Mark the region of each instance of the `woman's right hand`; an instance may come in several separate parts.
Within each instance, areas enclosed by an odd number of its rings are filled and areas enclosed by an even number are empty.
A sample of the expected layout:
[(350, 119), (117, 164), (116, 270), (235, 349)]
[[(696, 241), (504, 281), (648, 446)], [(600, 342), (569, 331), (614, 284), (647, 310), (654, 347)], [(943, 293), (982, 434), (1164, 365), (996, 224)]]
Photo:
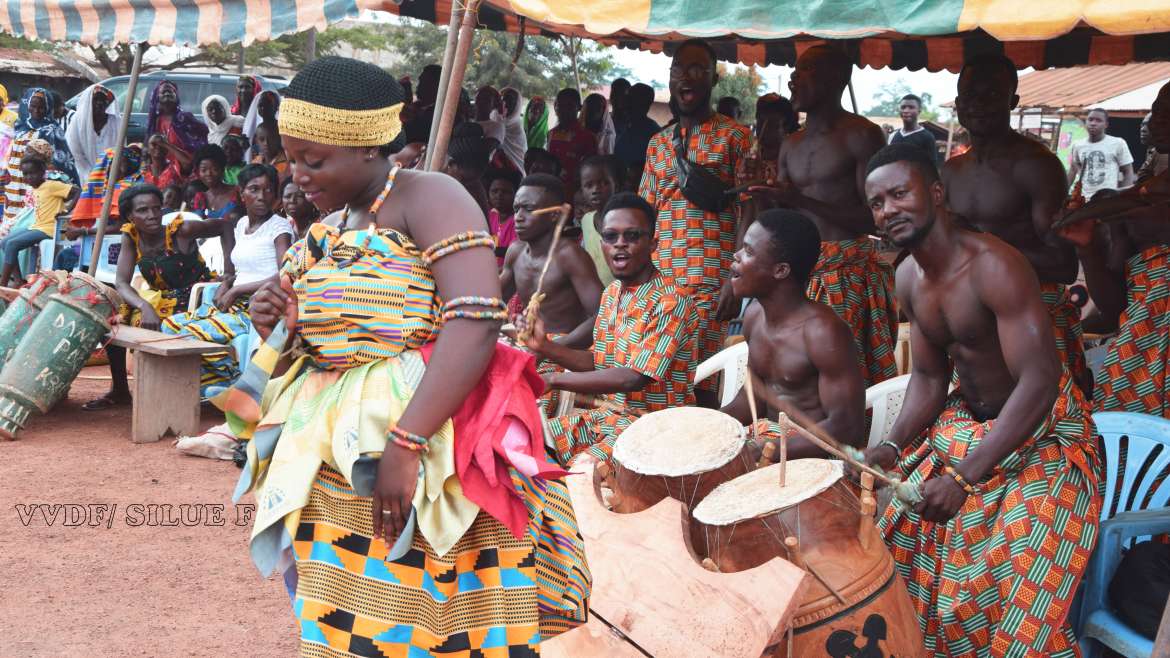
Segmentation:
[(250, 298), (249, 313), (253, 324), (261, 338), (266, 340), (278, 322), (283, 318), (290, 332), (295, 328), (298, 315), (297, 298), (288, 275), (281, 275), (279, 279), (266, 281)]
[(161, 318), (153, 307), (147, 306), (140, 311), (140, 316), (139, 327), (155, 331), (159, 331), (161, 326)]

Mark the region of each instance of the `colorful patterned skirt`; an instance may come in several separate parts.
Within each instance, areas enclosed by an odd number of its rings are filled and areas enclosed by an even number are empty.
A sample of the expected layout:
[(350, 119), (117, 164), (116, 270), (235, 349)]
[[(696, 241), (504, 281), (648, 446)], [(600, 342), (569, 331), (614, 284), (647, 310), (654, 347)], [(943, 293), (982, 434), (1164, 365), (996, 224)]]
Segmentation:
[[(469, 529), (445, 555), (438, 555), (421, 533), (416, 533), (408, 552), (398, 560), (387, 561), (388, 547), (373, 535), (370, 498), (357, 495), (337, 470), (323, 465), (300, 517), (293, 545), (298, 579), (294, 608), (301, 627), (301, 656), (446, 656), (496, 658), (539, 655), (539, 642), (584, 623), (589, 576), (572, 565), (585, 563), (567, 489), (562, 480), (531, 480), (512, 470), (513, 483), (523, 494), (531, 512), (527, 537), (518, 540), (497, 520), (481, 511)], [(578, 536), (578, 542), (560, 543), (555, 537)]]
[(1110, 344), (1101, 367), (1097, 372), (1094, 402), (1097, 410), (1137, 412), (1170, 418), (1170, 378), (1166, 377), (1170, 356), (1170, 245), (1151, 248), (1131, 257), (1126, 263), (1127, 305), (1121, 316), (1119, 332)]
[[(1096, 539), (1101, 507), (1101, 468), (1088, 403), (1066, 372), (1052, 413), (1015, 452), (1008, 456), (980, 487), (982, 492), (968, 497), (957, 515), (944, 525), (926, 521), (896, 498), (878, 523), (914, 603), (928, 651), (934, 656), (1047, 658), (1079, 655), (1067, 616)], [(905, 453), (900, 465), (909, 482), (917, 484), (934, 477), (945, 477), (944, 464), (958, 465), (987, 435), (996, 421), (981, 422), (972, 416), (958, 390), (949, 397), (942, 415), (924, 435), (925, 440)]]
[[(697, 312), (699, 324), (693, 332), (695, 347), (692, 351), (696, 363), (701, 363), (722, 350), (729, 331), (729, 323), (716, 320), (717, 302), (721, 292), (720, 288), (694, 287), (689, 290)], [(712, 377), (694, 384), (695, 390), (713, 392), (717, 390), (718, 378)], [(686, 282), (679, 282), (681, 288)]]
[(896, 376), (898, 372), (894, 354), (896, 335), (897, 311), (892, 267), (879, 259), (876, 248), (868, 237), (855, 240), (821, 242), (820, 257), (810, 277), (807, 292), (810, 299), (830, 306), (849, 326), (853, 333), (864, 378), (867, 387)]
[[(200, 340), (229, 346), (235, 338), (250, 333), (252, 326), (247, 309), (247, 299), (236, 301), (228, 311), (221, 311), (211, 303), (202, 304), (196, 311), (170, 315), (163, 320), (161, 331), (165, 333), (193, 337)], [(202, 397), (207, 397), (212, 388), (228, 386), (240, 376), (237, 359), (226, 350), (203, 355), (200, 371), (200, 389)]]
[(1073, 302), (1066, 286), (1053, 283), (1041, 283), (1042, 299), (1052, 318), (1057, 349), (1062, 362), (1073, 378), (1074, 384), (1087, 385), (1090, 377), (1084, 354), (1083, 333), (1081, 325), (1081, 311)]

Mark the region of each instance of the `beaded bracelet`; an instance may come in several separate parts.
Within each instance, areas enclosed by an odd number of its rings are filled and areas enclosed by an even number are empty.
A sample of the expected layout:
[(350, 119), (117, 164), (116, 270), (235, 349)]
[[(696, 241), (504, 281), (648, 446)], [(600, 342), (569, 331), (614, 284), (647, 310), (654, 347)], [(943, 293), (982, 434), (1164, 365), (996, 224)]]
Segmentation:
[(952, 477), (967, 494), (972, 495), (979, 494), (980, 492), (979, 488), (969, 483), (958, 471), (948, 464), (944, 466), (945, 472)]
[(495, 321), (505, 321), (509, 318), (506, 310), (480, 311), (450, 310), (442, 314), (443, 321), (446, 322), (456, 319), (488, 320)]
[(487, 231), (469, 231), (454, 235), (439, 241), (429, 247), (422, 253), (421, 257), (424, 263), (429, 266), (442, 257), (467, 249), (477, 247), (486, 247), (494, 249), (496, 240)]
[(395, 444), (406, 449), (413, 451), (426, 451), (428, 447), (428, 439), (420, 435), (409, 432), (395, 425), (389, 430), (390, 440)]
[(497, 297), (469, 296), (463, 296), (454, 298), (448, 301), (443, 305), (442, 309), (444, 313), (461, 306), (485, 306), (503, 310), (507, 308), (503, 300)]

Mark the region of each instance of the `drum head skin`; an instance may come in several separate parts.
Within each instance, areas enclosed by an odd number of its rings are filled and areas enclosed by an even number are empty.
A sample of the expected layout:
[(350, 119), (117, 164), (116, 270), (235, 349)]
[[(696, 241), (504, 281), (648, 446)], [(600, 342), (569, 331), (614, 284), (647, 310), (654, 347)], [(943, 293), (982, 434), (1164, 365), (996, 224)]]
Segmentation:
[(624, 430), (615, 442), (613, 456), (623, 467), (643, 475), (682, 476), (710, 471), (726, 464), (739, 454), (743, 448), (745, 440), (744, 427), (734, 418), (717, 410), (695, 407), (681, 407), (654, 412), (641, 417)]
[(694, 518), (701, 523), (716, 526), (724, 526), (773, 513), (800, 503), (823, 492), (843, 477), (843, 465), (841, 461), (813, 458), (791, 460), (787, 462), (785, 487), (779, 485), (780, 463), (761, 468), (719, 485), (694, 508)]

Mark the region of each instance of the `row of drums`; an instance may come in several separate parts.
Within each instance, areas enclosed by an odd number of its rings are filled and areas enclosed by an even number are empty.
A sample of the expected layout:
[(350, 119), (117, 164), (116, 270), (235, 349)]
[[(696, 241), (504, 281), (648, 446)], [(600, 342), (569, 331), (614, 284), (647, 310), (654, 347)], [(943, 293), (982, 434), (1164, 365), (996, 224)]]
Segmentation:
[(112, 288), (81, 272), (45, 271), (33, 274), (0, 315), (0, 439), (15, 440), (33, 412), (46, 413), (63, 397), (93, 351), (110, 331), (112, 319), (122, 300)]
[[(780, 463), (757, 467), (753, 448), (740, 422), (718, 411), (691, 407), (662, 410), (639, 418), (616, 439), (612, 461), (594, 470), (594, 492), (609, 510), (622, 514), (643, 511), (669, 496), (685, 504), (688, 527), (683, 534), (692, 556), (708, 569), (726, 573), (753, 569), (777, 557), (788, 560), (809, 574), (792, 621), (792, 656), (922, 656), (924, 646), (912, 602), (873, 521), (873, 498), (845, 477), (842, 462), (824, 459), (799, 459), (786, 462), (784, 487), (780, 483)], [(789, 656), (786, 641), (774, 655)]]

